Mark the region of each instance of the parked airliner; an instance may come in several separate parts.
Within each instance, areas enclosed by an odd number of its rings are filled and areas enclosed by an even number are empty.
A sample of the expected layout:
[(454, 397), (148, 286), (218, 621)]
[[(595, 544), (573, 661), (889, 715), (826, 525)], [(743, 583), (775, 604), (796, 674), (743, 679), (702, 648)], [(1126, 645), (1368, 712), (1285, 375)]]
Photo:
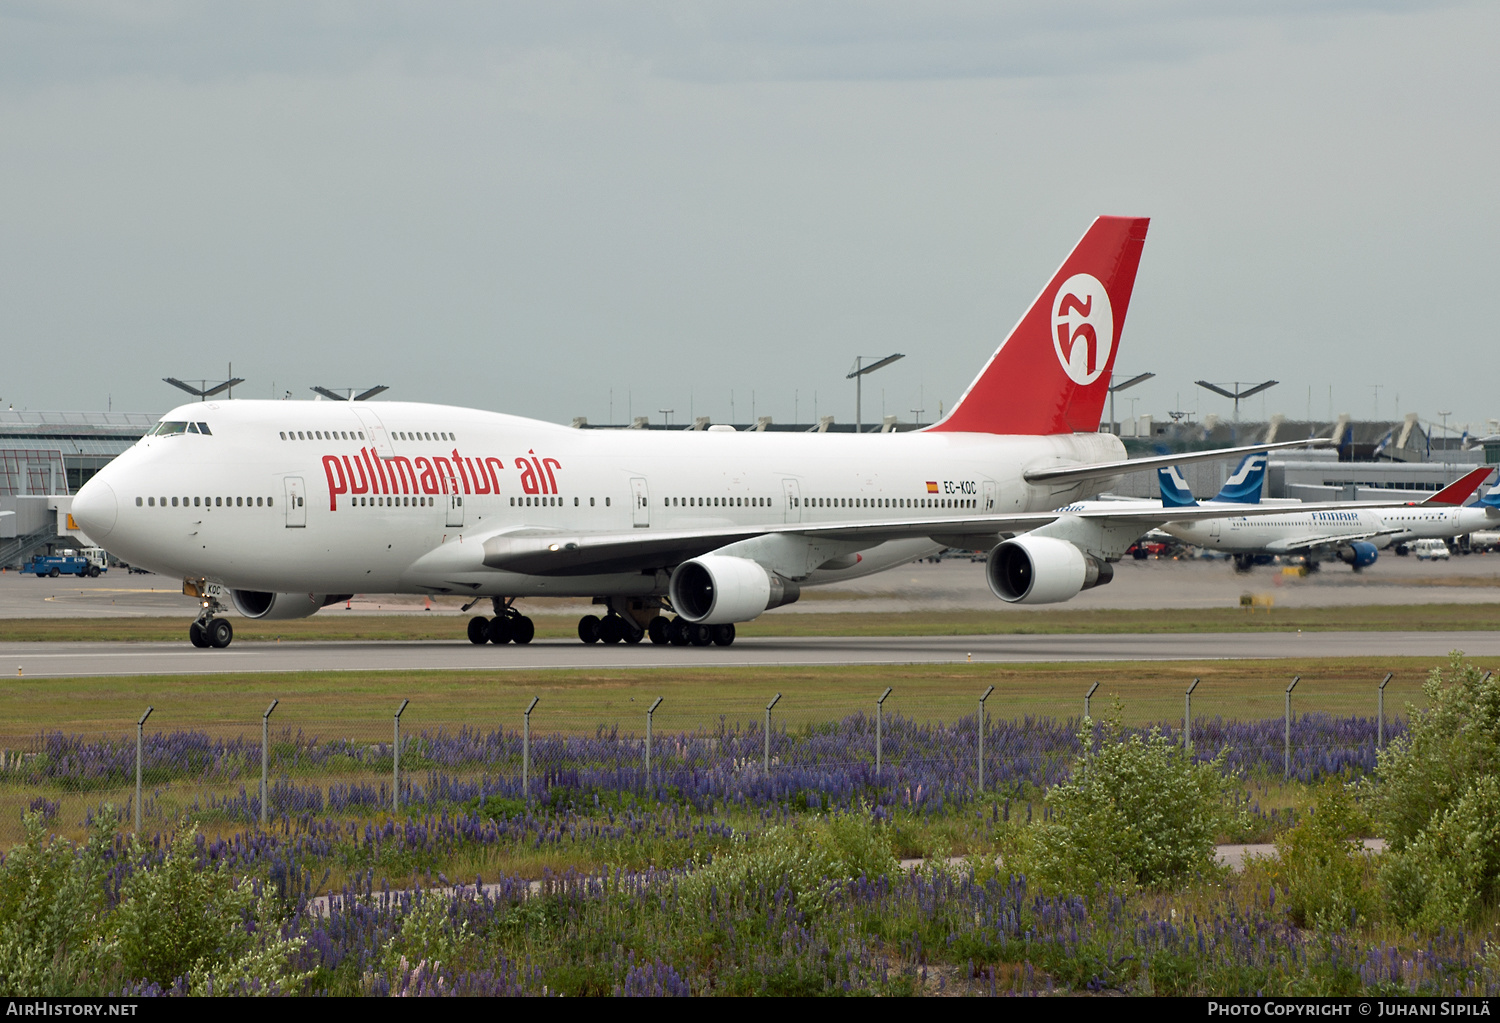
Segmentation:
[(498, 413), (419, 403), (228, 401), (183, 405), (82, 487), (71, 506), (80, 529), (131, 563), (182, 577), (203, 608), (188, 633), (195, 646), (227, 647), (233, 636), (225, 604), (252, 618), (297, 618), (361, 591), (467, 595), (466, 610), (488, 597), (494, 614), (469, 620), (473, 643), (530, 642), (534, 626), (513, 604), (528, 596), (592, 597), (605, 613), (579, 621), (582, 641), (730, 644), (735, 624), (797, 599), (802, 587), (874, 573), (951, 546), (991, 549), (986, 576), (996, 597), (1013, 603), (1054, 603), (1111, 580), (1113, 563), (1146, 530), (1166, 520), (1223, 514), (1221, 509), (1056, 509), (1111, 485), (1122, 473), (1306, 443), (1263, 445), (1128, 461), (1121, 441), (1098, 428), (1147, 229), (1145, 218), (1099, 217), (946, 417), (919, 432), (887, 434), (820, 434), (579, 430)]
[(1237, 569), (1248, 571), (1256, 554), (1305, 555), (1313, 565), (1318, 555), (1333, 555), (1357, 571), (1376, 562), (1379, 549), (1394, 543), (1429, 537), (1448, 538), (1500, 524), (1500, 487), (1493, 488), (1476, 506), (1461, 506), (1494, 470), (1494, 466), (1483, 466), (1468, 473), (1423, 502), (1397, 505), (1349, 503), (1341, 506), (1311, 506), (1279, 515), (1251, 518), (1237, 515), (1164, 524), (1162, 531), (1202, 548), (1235, 554)]

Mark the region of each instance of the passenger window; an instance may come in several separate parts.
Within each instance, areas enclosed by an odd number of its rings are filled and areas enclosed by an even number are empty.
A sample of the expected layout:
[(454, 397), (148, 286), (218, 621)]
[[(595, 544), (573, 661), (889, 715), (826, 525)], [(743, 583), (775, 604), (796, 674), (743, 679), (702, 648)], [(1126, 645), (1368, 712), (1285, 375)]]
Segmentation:
[(153, 507), (155, 506), (155, 499), (155, 497), (148, 498), (149, 505)]
[(284, 441), (287, 439), (286, 432), (281, 430), (280, 435), (280, 439)]
[(194, 497), (193, 502), (195, 507), (201, 506), (201, 497)]
[(595, 506), (595, 498), (591, 496), (590, 501), (590, 505), (591, 507)]
[(610, 497), (606, 497), (605, 502), (606, 507), (609, 507), (611, 505), (611, 501)]
[(267, 507), (270, 507), (274, 505), (274, 497), (267, 497), (266, 502)]
[(139, 507), (143, 505), (143, 499), (138, 496), (135, 500), (136, 507)]

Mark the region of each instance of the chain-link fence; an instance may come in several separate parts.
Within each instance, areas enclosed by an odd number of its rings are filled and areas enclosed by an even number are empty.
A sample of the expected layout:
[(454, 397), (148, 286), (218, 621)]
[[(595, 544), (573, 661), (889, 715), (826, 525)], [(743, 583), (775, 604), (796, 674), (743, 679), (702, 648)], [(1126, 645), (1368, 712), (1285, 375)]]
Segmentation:
[[(501, 807), (507, 801), (574, 802), (639, 794), (681, 802), (703, 813), (727, 805), (832, 807), (857, 803), (930, 809), (971, 801), (982, 792), (1024, 799), (1066, 778), (1079, 746), (1086, 694), (1049, 693), (1053, 714), (1038, 713), (1036, 690), (986, 693), (966, 681), (867, 691), (823, 685), (808, 694), (730, 690), (648, 699), (559, 687), (519, 700), (508, 715), (459, 721), (428, 718), (420, 696), (384, 708), (354, 705), (335, 719), (321, 705), (315, 718), (290, 698), (240, 726), (173, 727), (173, 708), (164, 705), (105, 734), (0, 734), (0, 844), (18, 839), (22, 813), (38, 809), (62, 831), (75, 830), (113, 807), (124, 827), (155, 831), (188, 820), (207, 828), (236, 829), (306, 815), (354, 819), (386, 814)], [(1381, 692), (1381, 679), (1309, 679), (1292, 691), (1245, 692), (1225, 683), (1177, 692), (1133, 689), (1127, 702), (1110, 695), (1110, 681), (1088, 691), (1095, 741), (1108, 741), (1101, 719), (1120, 718), (1128, 735), (1154, 727), (1204, 760), (1224, 752), (1227, 769), (1270, 780), (1312, 780), (1373, 770), (1378, 745), (1403, 734), (1404, 712)], [(1262, 704), (1283, 704), (1279, 716), (1246, 715)]]

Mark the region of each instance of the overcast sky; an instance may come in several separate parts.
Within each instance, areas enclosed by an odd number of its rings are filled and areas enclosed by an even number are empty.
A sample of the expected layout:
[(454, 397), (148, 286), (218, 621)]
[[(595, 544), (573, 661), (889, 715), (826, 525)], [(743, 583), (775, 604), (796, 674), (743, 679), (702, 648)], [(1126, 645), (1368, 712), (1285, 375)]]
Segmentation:
[(1500, 412), (1496, 316), (1500, 212), (1500, 5), (1490, 3), (1300, 2), (1036, 2), (536, 3), (81, 3), (0, 1), (0, 403), (18, 408), (165, 411), (183, 397), (159, 378), (246, 377), (236, 397), (311, 396), (308, 387), (391, 385), (388, 397), (469, 405), (561, 421), (623, 419), (667, 409), (728, 420), (756, 415), (854, 418), (853, 357), (907, 354), (866, 380), (865, 419), (950, 406), (1096, 214), (1152, 217), (1117, 372), (1156, 372), (1118, 412), (1231, 411), (1192, 381), (1283, 381), (1243, 414), (1394, 416), (1401, 411), (1478, 426)]

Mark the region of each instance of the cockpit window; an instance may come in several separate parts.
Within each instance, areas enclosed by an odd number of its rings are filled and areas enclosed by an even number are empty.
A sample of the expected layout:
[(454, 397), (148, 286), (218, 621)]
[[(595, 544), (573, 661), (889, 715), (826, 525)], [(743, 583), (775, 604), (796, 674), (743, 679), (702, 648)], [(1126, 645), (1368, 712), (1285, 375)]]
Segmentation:
[(211, 430), (206, 422), (197, 422), (198, 432), (204, 435), (211, 435)]
[(183, 421), (163, 421), (158, 423), (152, 431), (150, 435), (156, 435), (179, 434), (187, 431), (189, 424)]
[(198, 429), (197, 424), (193, 422), (189, 422), (187, 428), (187, 432), (195, 434), (199, 432)]

